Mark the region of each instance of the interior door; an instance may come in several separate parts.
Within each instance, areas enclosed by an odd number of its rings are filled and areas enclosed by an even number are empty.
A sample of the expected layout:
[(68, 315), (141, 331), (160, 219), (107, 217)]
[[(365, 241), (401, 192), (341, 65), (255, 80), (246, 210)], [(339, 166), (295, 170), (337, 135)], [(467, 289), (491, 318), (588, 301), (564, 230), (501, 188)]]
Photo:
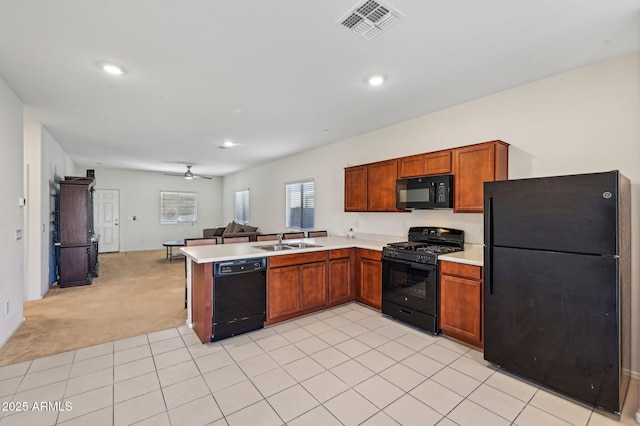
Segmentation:
[(99, 252), (119, 252), (119, 190), (105, 189), (96, 189), (93, 194), (94, 206), (94, 225), (95, 231), (99, 236)]

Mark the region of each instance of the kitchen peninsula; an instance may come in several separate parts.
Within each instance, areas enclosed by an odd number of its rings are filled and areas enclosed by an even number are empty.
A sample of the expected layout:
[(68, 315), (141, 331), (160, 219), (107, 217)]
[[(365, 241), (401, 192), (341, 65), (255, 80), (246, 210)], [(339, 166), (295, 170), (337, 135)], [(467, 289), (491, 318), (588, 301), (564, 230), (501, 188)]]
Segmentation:
[[(218, 262), (269, 257), (269, 268), (267, 276), (267, 325), (355, 300), (378, 309), (381, 295), (381, 249), (388, 243), (403, 240), (403, 238), (390, 236), (383, 239), (372, 239), (337, 237), (308, 238), (288, 241), (288, 243), (303, 242), (318, 246), (276, 251), (262, 250), (260, 246), (271, 245), (267, 241), (221, 245), (199, 246), (181, 248), (188, 261), (187, 273), (189, 310), (187, 322), (192, 326), (203, 343), (211, 342), (212, 326), (212, 294), (213, 264)], [(441, 260), (482, 266), (482, 246), (469, 245), (462, 252), (440, 257)], [(279, 277), (286, 276), (278, 273), (287, 269), (286, 279), (287, 286), (279, 286)], [(283, 299), (277, 292), (289, 292), (289, 297)], [(308, 292), (308, 283), (314, 283), (314, 292)], [(313, 295), (313, 299), (305, 298), (306, 294)]]

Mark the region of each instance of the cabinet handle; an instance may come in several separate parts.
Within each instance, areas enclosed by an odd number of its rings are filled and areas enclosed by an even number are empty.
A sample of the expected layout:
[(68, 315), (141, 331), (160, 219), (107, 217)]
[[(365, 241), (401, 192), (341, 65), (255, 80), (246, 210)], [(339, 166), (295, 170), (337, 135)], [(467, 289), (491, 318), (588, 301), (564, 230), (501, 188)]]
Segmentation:
[(492, 257), (491, 254), (493, 242), (493, 233), (492, 226), (493, 220), (492, 216), (493, 210), (493, 197), (485, 197), (484, 202), (485, 207), (484, 210), (484, 243), (485, 241), (484, 256), (485, 261), (484, 270), (485, 284), (488, 280), (489, 288), (489, 294), (493, 294), (493, 284), (491, 262)]

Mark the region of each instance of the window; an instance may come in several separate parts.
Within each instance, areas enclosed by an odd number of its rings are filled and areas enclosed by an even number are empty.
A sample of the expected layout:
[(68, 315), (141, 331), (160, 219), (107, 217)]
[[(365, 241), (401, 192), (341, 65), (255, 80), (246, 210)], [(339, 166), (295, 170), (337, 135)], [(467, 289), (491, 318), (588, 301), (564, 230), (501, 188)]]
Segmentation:
[(314, 180), (309, 181), (290, 183), (286, 185), (286, 228), (309, 229), (314, 228), (314, 213), (315, 195)]
[(243, 224), (249, 224), (249, 191), (247, 188), (246, 190), (236, 191), (235, 194), (235, 222)]
[(197, 193), (191, 192), (177, 192), (161, 191), (160, 194), (161, 220), (161, 224), (172, 224), (186, 222), (197, 222)]

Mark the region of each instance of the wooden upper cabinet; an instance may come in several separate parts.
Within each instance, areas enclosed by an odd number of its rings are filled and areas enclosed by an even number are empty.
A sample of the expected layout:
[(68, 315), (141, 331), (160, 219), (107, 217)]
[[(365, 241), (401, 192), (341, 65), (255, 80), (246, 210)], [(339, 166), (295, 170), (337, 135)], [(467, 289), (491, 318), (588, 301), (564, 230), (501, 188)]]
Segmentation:
[(483, 213), (483, 190), (484, 182), (503, 180), (508, 179), (508, 144), (501, 141), (494, 141), (453, 149), (454, 199), (454, 213)]
[(397, 212), (395, 196), (396, 192), (397, 168), (397, 160), (394, 159), (365, 165), (345, 168), (345, 175), (344, 210), (348, 212), (362, 212), (366, 211), (387, 212)]
[(396, 206), (396, 191), (397, 169), (397, 160), (394, 159), (370, 164), (367, 165), (367, 211), (392, 212), (397, 211)]
[(399, 158), (398, 160), (398, 178), (404, 178), (438, 174), (444, 174), (451, 173), (451, 150), (445, 150), (436, 152)]
[(508, 144), (499, 140), (488, 142), (451, 149), (421, 154), (345, 168), (344, 211), (349, 212), (397, 212), (396, 203), (396, 179), (442, 174), (454, 174), (454, 213), (483, 213), (483, 196), (484, 182), (508, 179)]
[(424, 175), (424, 153), (423, 154), (404, 157), (398, 159), (398, 178), (402, 178), (415, 177)]
[(345, 179), (344, 202), (344, 210), (348, 212), (358, 212), (367, 210), (367, 168), (366, 164), (361, 166), (350, 167), (345, 169)]
[(453, 151), (449, 150), (425, 154), (424, 163), (425, 171), (425, 175), (440, 174), (444, 174), (451, 173), (451, 162), (452, 152)]

